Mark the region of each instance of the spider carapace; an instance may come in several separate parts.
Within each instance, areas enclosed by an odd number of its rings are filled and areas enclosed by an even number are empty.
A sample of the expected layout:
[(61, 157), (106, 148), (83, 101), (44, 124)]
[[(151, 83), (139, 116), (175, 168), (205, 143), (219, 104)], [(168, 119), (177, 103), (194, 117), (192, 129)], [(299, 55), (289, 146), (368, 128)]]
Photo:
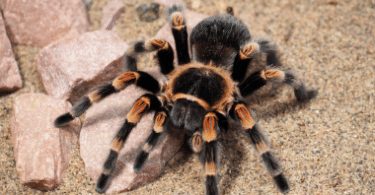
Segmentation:
[[(218, 175), (220, 155), (219, 150), (219, 136), (229, 128), (228, 119), (231, 118), (239, 124), (262, 159), (279, 190), (284, 193), (289, 192), (289, 185), (281, 167), (273, 156), (268, 142), (252, 112), (243, 99), (269, 82), (288, 84), (293, 88), (297, 101), (305, 102), (315, 97), (317, 93), (315, 90), (308, 90), (300, 78), (290, 70), (280, 70), (281, 63), (278, 58), (276, 47), (266, 40), (252, 41), (248, 28), (240, 20), (233, 15), (232, 9), (228, 9), (228, 13), (214, 16), (205, 19), (195, 26), (190, 37), (191, 59), (188, 48), (188, 35), (182, 8), (177, 6), (167, 9), (168, 20), (171, 24), (177, 52), (178, 65), (174, 67), (174, 53), (168, 42), (162, 39), (153, 39), (137, 42), (128, 49), (125, 56), (126, 64), (130, 70), (117, 77), (112, 81), (98, 86), (85, 96), (68, 112), (55, 119), (55, 126), (62, 126), (81, 115), (94, 103), (133, 84), (150, 92), (137, 99), (125, 120), (112, 142), (108, 157), (103, 167), (103, 171), (98, 180), (96, 191), (104, 193), (110, 182), (112, 173), (116, 164), (119, 152), (123, 147), (129, 134), (146, 112), (154, 111), (154, 124), (152, 132), (145, 142), (134, 163), (134, 171), (139, 173), (147, 162), (149, 154), (155, 146), (161, 134), (168, 133), (167, 129), (171, 127), (185, 131), (191, 148), (200, 157), (206, 177), (206, 194), (219, 194), (218, 183)], [(156, 51), (156, 59), (162, 73), (167, 77), (168, 81), (162, 84), (147, 73), (137, 70), (137, 55), (144, 52)], [(246, 75), (251, 60), (260, 55), (266, 56), (266, 68)]]

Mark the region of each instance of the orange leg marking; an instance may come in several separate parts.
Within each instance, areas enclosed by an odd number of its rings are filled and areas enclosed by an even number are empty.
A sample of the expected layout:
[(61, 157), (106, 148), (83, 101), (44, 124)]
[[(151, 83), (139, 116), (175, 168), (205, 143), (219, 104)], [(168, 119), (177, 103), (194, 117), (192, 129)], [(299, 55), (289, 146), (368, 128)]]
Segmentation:
[(260, 142), (255, 144), (255, 147), (257, 151), (258, 151), (260, 155), (268, 151), (269, 150), (267, 144), (263, 141), (265, 140), (261, 140)]
[(240, 118), (241, 123), (244, 128), (246, 129), (250, 129), (255, 125), (255, 121), (254, 120), (251, 116), (249, 111), (245, 105), (243, 104), (237, 104), (235, 110)]
[(250, 58), (250, 56), (254, 51), (259, 50), (259, 45), (256, 43), (251, 43), (247, 44), (241, 51), (240, 49), (240, 58), (242, 59), (246, 59)]
[(157, 49), (159, 50), (164, 49), (168, 49), (169, 45), (164, 39), (160, 39), (156, 38), (157, 39), (151, 39), (145, 42), (145, 49), (150, 52), (153, 51), (155, 51)]
[(139, 78), (138, 77), (135, 72), (125, 72), (125, 73), (118, 77), (117, 79), (123, 82), (125, 82), (135, 79)]
[(151, 42), (153, 45), (159, 48), (162, 48), (164, 45), (165, 47), (166, 41), (162, 39), (152, 39)]
[(150, 153), (151, 149), (152, 151), (152, 147), (149, 143), (145, 143), (142, 149), (143, 149), (144, 152), (149, 153)]
[(179, 27), (184, 25), (184, 19), (181, 13), (177, 12), (178, 13), (174, 13), (173, 18), (173, 23), (174, 27)]
[(164, 112), (162, 112), (158, 114), (155, 119), (154, 124), (154, 131), (158, 133), (161, 133), (164, 129), (163, 125), (165, 121), (166, 117), (166, 113)]
[(199, 132), (195, 132), (197, 133), (194, 133), (192, 140), (192, 148), (195, 153), (197, 153), (201, 152), (202, 148), (202, 138), (200, 133)]
[(97, 101), (101, 99), (101, 97), (98, 93), (98, 90), (95, 91), (88, 95), (88, 97), (91, 103), (97, 102)]
[(285, 75), (283, 71), (274, 69), (268, 69), (270, 70), (266, 70), (264, 73), (265, 78), (268, 79), (276, 78), (281, 81), (284, 79)]
[(143, 111), (144, 111), (149, 108), (150, 104), (150, 100), (149, 99), (145, 97), (141, 97), (133, 106), (131, 110), (128, 114), (127, 116), (127, 120), (131, 123), (137, 123), (139, 120)]
[(207, 113), (205, 117), (203, 123), (203, 136), (202, 136), (204, 141), (209, 142), (216, 140), (217, 136), (216, 132), (215, 130), (217, 117), (216, 116), (214, 113)]
[(112, 83), (112, 84), (116, 89), (117, 90), (121, 90), (128, 86), (130, 84), (135, 83), (135, 81), (139, 78), (139, 74), (135, 72), (129, 71), (130, 72), (126, 72), (120, 76), (115, 79)]
[(215, 176), (216, 174), (216, 166), (215, 162), (206, 162), (205, 165), (205, 171), (206, 175)]
[(117, 154), (122, 147), (124, 143), (124, 142), (119, 140), (116, 138), (112, 141), (111, 146), (111, 148), (112, 150), (117, 152)]

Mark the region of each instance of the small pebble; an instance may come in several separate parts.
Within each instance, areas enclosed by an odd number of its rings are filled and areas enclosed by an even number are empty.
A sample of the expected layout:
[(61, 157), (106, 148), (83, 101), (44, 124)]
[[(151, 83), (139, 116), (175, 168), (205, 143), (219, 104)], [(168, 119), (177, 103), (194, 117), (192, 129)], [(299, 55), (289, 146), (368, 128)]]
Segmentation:
[(159, 9), (160, 5), (156, 3), (155, 3), (148, 4), (143, 4), (138, 7), (137, 10), (138, 15), (140, 20), (142, 21), (151, 22), (159, 18)]
[(84, 5), (87, 7), (91, 7), (92, 3), (92, 0), (83, 0)]

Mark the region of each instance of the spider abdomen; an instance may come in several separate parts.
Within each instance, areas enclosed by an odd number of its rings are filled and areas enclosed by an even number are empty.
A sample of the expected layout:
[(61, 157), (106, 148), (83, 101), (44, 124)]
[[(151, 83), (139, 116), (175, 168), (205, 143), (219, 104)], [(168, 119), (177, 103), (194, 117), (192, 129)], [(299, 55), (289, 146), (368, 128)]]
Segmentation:
[(246, 26), (242, 21), (235, 17), (229, 14), (224, 14), (220, 15), (216, 15), (203, 20), (193, 28), (191, 35), (191, 47), (194, 60), (206, 64), (211, 61), (218, 66), (222, 66), (223, 68), (227, 68), (233, 65), (236, 56), (241, 46), (242, 46), (251, 40), (250, 32)]

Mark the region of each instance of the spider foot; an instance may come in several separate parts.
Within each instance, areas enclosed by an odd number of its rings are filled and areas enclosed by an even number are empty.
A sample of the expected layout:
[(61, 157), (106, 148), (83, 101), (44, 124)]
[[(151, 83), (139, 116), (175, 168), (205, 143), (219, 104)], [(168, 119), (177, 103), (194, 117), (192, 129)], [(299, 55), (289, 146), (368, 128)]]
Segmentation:
[(307, 90), (305, 86), (303, 85), (302, 85), (297, 88), (295, 88), (294, 92), (296, 97), (299, 102), (303, 103), (307, 102), (312, 99), (316, 97), (318, 93), (317, 90)]
[(146, 151), (141, 151), (137, 156), (134, 163), (133, 168), (133, 169), (135, 173), (139, 173), (144, 167), (146, 163), (149, 156), (149, 153), (145, 152)]
[(173, 28), (174, 28), (178, 30), (185, 26), (185, 23), (184, 18), (181, 12), (176, 12), (172, 14), (173, 22)]
[(276, 82), (283, 82), (285, 77), (285, 73), (283, 71), (275, 69), (270, 69), (265, 71), (264, 70), (262, 77), (266, 80), (268, 80)]
[(249, 43), (243, 47), (244, 48), (240, 50), (239, 54), (241, 59), (247, 59), (251, 58), (258, 53), (259, 53), (260, 49), (260, 48), (259, 44), (254, 42), (251, 42)]
[(145, 44), (147, 48), (147, 45), (153, 46), (151, 47), (153, 48), (149, 50), (157, 50), (155, 49), (160, 50), (167, 50), (169, 46), (167, 42), (163, 39), (159, 39), (157, 38), (155, 39), (151, 39), (145, 43)]
[(59, 116), (59, 117), (55, 119), (54, 124), (55, 127), (60, 127), (65, 125), (71, 121), (74, 120), (75, 117), (78, 117), (82, 115), (92, 104), (90, 98), (86, 96), (84, 96), (71, 110), (71, 111)]
[(98, 180), (97, 187), (96, 185), (96, 190), (97, 192), (102, 194), (103, 193), (105, 192), (109, 184), (110, 179), (110, 175), (101, 174)]
[(290, 188), (289, 190), (289, 185), (287, 181), (285, 176), (282, 174), (280, 174), (274, 177), (273, 178), (274, 181), (280, 191), (285, 194), (289, 192)]
[(71, 121), (74, 120), (74, 116), (70, 115), (72, 114), (68, 112), (64, 114), (55, 119), (54, 124), (55, 127), (60, 127), (65, 125)]

